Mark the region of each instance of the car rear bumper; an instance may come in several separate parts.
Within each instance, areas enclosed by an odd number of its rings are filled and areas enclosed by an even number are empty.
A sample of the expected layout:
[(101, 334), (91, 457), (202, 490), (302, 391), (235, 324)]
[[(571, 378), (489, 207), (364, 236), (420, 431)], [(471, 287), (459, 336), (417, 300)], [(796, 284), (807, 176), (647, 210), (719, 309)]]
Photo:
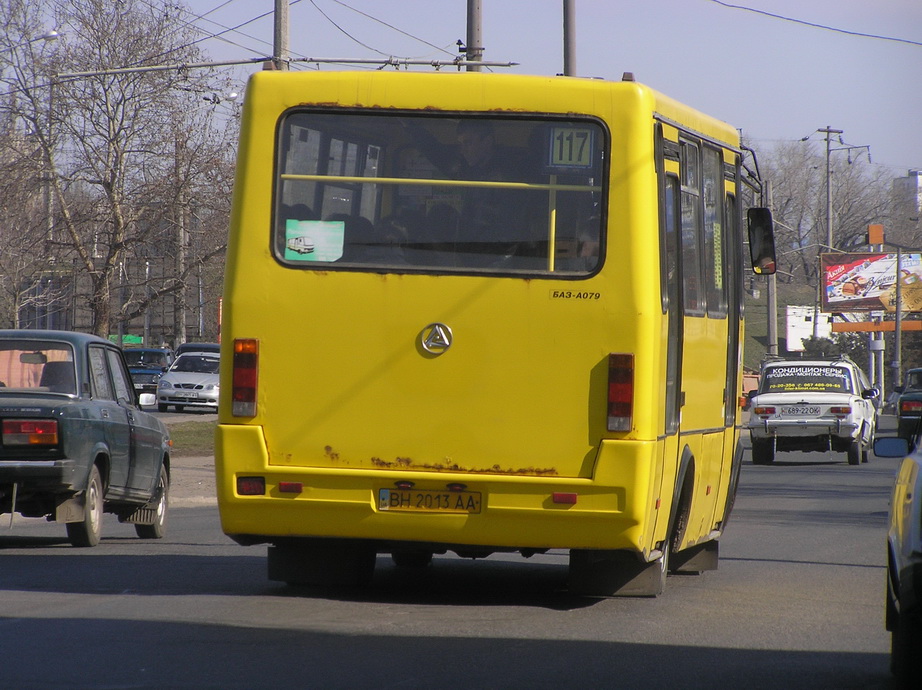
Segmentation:
[(833, 437), (843, 439), (854, 439), (858, 437), (860, 430), (860, 426), (853, 422), (838, 420), (780, 420), (768, 419), (764, 420), (752, 421), (749, 426), (751, 437), (760, 439), (776, 437)]
[(68, 459), (56, 460), (0, 460), (0, 496), (4, 493), (14, 484), (21, 486), (17, 493), (38, 493), (42, 492), (53, 493), (67, 493), (75, 490), (74, 479), (75, 461)]

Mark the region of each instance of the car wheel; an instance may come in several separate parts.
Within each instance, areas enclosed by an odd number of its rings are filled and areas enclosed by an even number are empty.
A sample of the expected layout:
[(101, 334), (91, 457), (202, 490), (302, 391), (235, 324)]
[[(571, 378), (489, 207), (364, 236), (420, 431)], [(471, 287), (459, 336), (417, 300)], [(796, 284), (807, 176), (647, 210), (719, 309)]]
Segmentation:
[(135, 529), (138, 537), (144, 539), (161, 539), (165, 535), (166, 527), (166, 519), (169, 501), (169, 475), (165, 466), (161, 466), (160, 473), (160, 477), (157, 489), (157, 493), (158, 497), (156, 503), (150, 504), (157, 509), (155, 521), (151, 524), (136, 524)]
[(774, 450), (774, 446), (771, 440), (760, 440), (752, 439), (752, 460), (753, 464), (764, 465), (773, 463), (775, 454)]
[(157, 407), (159, 412), (164, 413), (162, 412), (167, 412), (168, 408), (167, 404), (158, 403)]
[(69, 541), (74, 547), (92, 547), (97, 545), (100, 540), (103, 511), (103, 487), (98, 467), (94, 465), (91, 469), (84, 497), (84, 518), (78, 522), (67, 523), (66, 528)]
[(904, 613), (899, 616), (891, 636), (891, 670), (902, 688), (918, 687), (922, 681), (922, 656), (918, 653), (922, 645), (922, 620)]
[(862, 448), (860, 440), (853, 440), (850, 444), (847, 450), (848, 465), (860, 465), (862, 454)]

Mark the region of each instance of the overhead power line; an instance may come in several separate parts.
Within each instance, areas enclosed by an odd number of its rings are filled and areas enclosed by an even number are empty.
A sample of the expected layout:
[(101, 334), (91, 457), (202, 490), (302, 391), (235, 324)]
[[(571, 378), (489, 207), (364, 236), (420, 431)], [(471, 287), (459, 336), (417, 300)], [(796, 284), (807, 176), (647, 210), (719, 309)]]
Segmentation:
[(922, 46), (922, 42), (913, 40), (867, 33), (853, 31), (785, 16), (749, 7), (727, 3), (720, 0), (710, 0), (711, 2), (730, 9), (734, 9), (746, 11), (784, 21), (795, 23), (820, 29), (853, 36), (902, 43), (917, 46)]

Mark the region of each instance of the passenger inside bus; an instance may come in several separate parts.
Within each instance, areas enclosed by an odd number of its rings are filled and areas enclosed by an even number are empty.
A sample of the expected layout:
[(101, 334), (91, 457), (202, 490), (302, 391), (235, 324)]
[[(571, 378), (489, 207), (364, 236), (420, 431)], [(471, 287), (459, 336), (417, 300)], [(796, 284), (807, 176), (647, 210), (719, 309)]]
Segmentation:
[[(522, 252), (521, 242), (539, 239), (530, 235), (524, 192), (496, 187), (478, 187), (462, 188), (458, 222), (459, 232), (455, 242), (455, 251), (471, 255), (464, 263), (490, 265)], [(455, 128), (456, 145), (447, 145), (439, 142), (428, 129), (416, 123), (406, 125), (421, 153), (447, 178), (473, 181), (514, 182), (528, 179), (523, 151), (497, 145), (494, 127), (491, 122), (480, 119), (461, 119)]]

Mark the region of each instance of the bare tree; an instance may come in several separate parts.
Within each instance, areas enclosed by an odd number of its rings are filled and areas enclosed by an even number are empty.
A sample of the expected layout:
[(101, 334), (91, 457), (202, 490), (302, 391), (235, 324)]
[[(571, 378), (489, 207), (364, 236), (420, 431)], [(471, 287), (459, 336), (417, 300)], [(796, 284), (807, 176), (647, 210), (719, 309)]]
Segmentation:
[(24, 0), (0, 0), (0, 22), (6, 29), (0, 36), (0, 167), (0, 320), (10, 327), (18, 327), (20, 315), (25, 309), (51, 310), (62, 295), (53, 278), (58, 268), (47, 244), (49, 175), (44, 147), (35, 124), (46, 111), (41, 108), (42, 92), (48, 80), (39, 67), (47, 55), (48, 41), (56, 35), (43, 32), (39, 7)]
[[(826, 250), (828, 227), (826, 212), (826, 154), (813, 142), (789, 142), (763, 153), (763, 174), (772, 182), (774, 215), (776, 219), (776, 242), (781, 280), (805, 282), (815, 286), (817, 278), (817, 256)], [(844, 156), (834, 152), (830, 162), (829, 182), (832, 192), (833, 247), (842, 250), (860, 250), (868, 224), (886, 222), (890, 214), (889, 180), (887, 172), (870, 164), (865, 156)]]
[[(202, 261), (223, 255), (223, 237), (211, 243), (212, 250), (179, 267), (175, 262), (177, 252), (187, 251), (188, 240), (169, 230), (181, 219), (204, 214), (206, 190), (223, 191), (226, 184), (229, 153), (224, 128), (211, 128), (214, 109), (201, 98), (215, 91), (215, 75), (207, 70), (143, 70), (147, 67), (204, 62), (175, 5), (153, 0), (122, 0), (115, 6), (107, 0), (0, 0), (11, 30), (5, 40), (10, 45), (34, 47), (28, 36), (37, 30), (41, 16), (53, 16), (62, 37), (53, 51), (31, 51), (27, 59), (16, 59), (2, 75), (10, 96), (0, 106), (8, 121), (22, 122), (46, 172), (45, 181), (53, 199), (54, 214), (44, 214), (50, 221), (43, 245), (61, 251), (78, 274), (73, 282), (89, 318), (88, 330), (106, 337), (160, 295), (185, 292), (187, 279)], [(160, 271), (139, 281), (130, 268), (153, 257), (159, 260)], [(218, 209), (221, 202), (208, 198), (208, 203)]]

